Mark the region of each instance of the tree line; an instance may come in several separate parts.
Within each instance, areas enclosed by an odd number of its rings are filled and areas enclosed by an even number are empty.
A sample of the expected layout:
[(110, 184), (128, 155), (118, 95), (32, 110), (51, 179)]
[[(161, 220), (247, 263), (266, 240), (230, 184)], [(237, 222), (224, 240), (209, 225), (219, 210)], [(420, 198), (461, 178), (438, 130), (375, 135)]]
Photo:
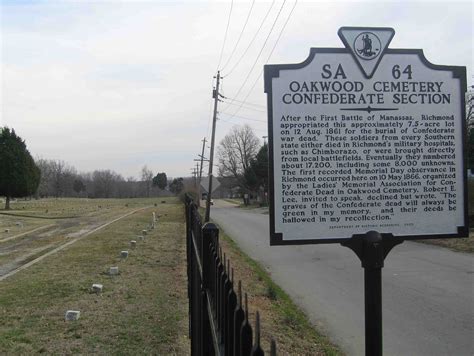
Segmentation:
[(54, 160), (39, 158), (36, 161), (41, 173), (41, 177), (39, 185), (35, 195), (40, 198), (49, 197), (76, 197), (99, 198), (125, 198), (152, 197), (170, 194), (165, 189), (168, 185), (166, 173), (159, 173), (154, 176), (152, 171), (145, 165), (140, 172), (140, 180), (137, 180), (133, 177), (124, 178), (121, 174), (109, 169), (100, 169), (85, 173), (76, 171), (76, 168), (60, 160)]
[(0, 196), (6, 196), (6, 203), (5, 208), (9, 210), (11, 198), (33, 196), (37, 198), (50, 197), (122, 198), (153, 197), (179, 193), (183, 189), (182, 178), (169, 182), (166, 173), (160, 172), (155, 175), (146, 165), (141, 169), (139, 181), (132, 177), (125, 178), (120, 174), (108, 169), (95, 170), (87, 173), (78, 172), (76, 168), (64, 161), (40, 158), (34, 160), (28, 150), (24, 141), (11, 129), (3, 126), (0, 130)]

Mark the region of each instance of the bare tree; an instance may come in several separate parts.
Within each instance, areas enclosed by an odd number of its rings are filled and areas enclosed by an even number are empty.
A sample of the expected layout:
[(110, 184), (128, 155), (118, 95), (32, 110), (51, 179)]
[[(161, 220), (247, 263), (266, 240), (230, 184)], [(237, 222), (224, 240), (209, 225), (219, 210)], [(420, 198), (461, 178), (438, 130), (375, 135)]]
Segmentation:
[(255, 158), (260, 146), (259, 140), (249, 125), (243, 126), (234, 126), (231, 130), (220, 143), (218, 149), (219, 173), (220, 176), (232, 176), (240, 180), (244, 176), (245, 171), (249, 169), (251, 162)]
[(48, 160), (39, 158), (37, 160), (37, 164), (41, 171), (41, 177), (40, 184), (38, 188), (37, 195), (42, 196), (53, 196), (57, 197), (74, 195), (74, 191), (73, 184), (78, 175), (75, 168), (60, 160)]
[(468, 158), (468, 168), (474, 173), (474, 85), (470, 85), (466, 94), (466, 110), (467, 132)]
[(37, 158), (36, 163), (41, 172), (40, 184), (37, 190), (36, 195), (40, 197), (46, 197), (51, 195), (52, 193), (50, 188), (52, 180), (52, 172), (50, 168), (50, 161), (42, 158)]
[(93, 193), (95, 198), (110, 198), (113, 193), (114, 183), (118, 178), (116, 173), (112, 171), (108, 170), (97, 170), (92, 173)]
[(142, 168), (141, 173), (141, 180), (143, 184), (145, 187), (146, 196), (149, 197), (150, 197), (150, 193), (152, 185), (153, 176), (153, 172), (152, 171), (148, 169), (147, 165), (146, 165)]

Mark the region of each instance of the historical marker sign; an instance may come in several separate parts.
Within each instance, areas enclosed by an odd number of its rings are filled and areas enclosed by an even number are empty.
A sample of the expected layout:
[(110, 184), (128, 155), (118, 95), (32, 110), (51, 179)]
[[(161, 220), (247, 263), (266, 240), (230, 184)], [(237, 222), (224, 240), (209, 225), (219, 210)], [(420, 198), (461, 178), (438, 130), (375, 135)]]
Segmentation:
[(395, 32), (390, 28), (361, 28), (345, 27), (338, 32), (346, 48), (312, 48), (309, 57), (301, 64), (265, 65), (265, 88), (268, 104), (270, 171), (270, 218), (271, 244), (293, 244), (343, 242), (353, 235), (373, 230), (407, 239), (468, 236), (466, 174), (464, 160), (466, 67), (433, 65), (424, 56), (422, 50), (387, 48)]

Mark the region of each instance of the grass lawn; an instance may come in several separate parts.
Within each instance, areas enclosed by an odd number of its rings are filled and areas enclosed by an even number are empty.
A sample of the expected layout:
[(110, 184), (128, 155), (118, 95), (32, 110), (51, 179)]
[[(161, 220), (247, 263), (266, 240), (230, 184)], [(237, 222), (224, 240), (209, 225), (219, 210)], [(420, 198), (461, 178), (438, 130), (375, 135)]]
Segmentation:
[(315, 329), (305, 314), (297, 307), (286, 293), (276, 284), (272, 280), (270, 276), (261, 265), (246, 255), (231, 238), (226, 235), (221, 228), (219, 232), (221, 246), (226, 255), (230, 259), (232, 268), (234, 269), (235, 281), (241, 280), (243, 291), (248, 293), (250, 311), (249, 316), (252, 325), (255, 325), (256, 310), (260, 311), (261, 325), (261, 344), (265, 352), (269, 355), (271, 338), (274, 338), (277, 344), (277, 355), (343, 355), (342, 351), (335, 345), (330, 342), (328, 338)]
[[(250, 324), (255, 325), (256, 310), (260, 312), (261, 332), (261, 345), (267, 355), (270, 351), (270, 344), (272, 337), (277, 342), (277, 355), (343, 355), (342, 351), (312, 325), (306, 315), (297, 307), (286, 293), (276, 284), (272, 281), (271, 277), (259, 263), (247, 256), (231, 238), (225, 234), (224, 230), (219, 227), (219, 239), (222, 250), (230, 260), (234, 272), (235, 288), (237, 292), (237, 282), (241, 279), (243, 291), (248, 294)], [(204, 216), (204, 209), (200, 208), (200, 215)]]
[(449, 248), (455, 251), (471, 253), (474, 253), (474, 179), (468, 179), (468, 208), (470, 220), (469, 224), (470, 226), (470, 233), (468, 238), (458, 238), (444, 239), (422, 240), (417, 240), (421, 242), (432, 244)]
[[(36, 264), (0, 282), (0, 354), (31, 354), (35, 353), (58, 354), (142, 354), (185, 355), (190, 353), (187, 335), (187, 307), (184, 216), (182, 204), (168, 198), (166, 204), (158, 204), (155, 208), (153, 199), (90, 201), (69, 199), (61, 201), (33, 202), (24, 209), (18, 209), (12, 212), (27, 210), (32, 215), (43, 215), (46, 209), (50, 215), (100, 216), (100, 219), (107, 219), (147, 205), (153, 206), (128, 216), (82, 239)], [(161, 216), (155, 229), (150, 231), (143, 242), (136, 237), (150, 224), (152, 211)], [(78, 321), (64, 321), (65, 312), (70, 309), (82, 311)], [(103, 284), (104, 291), (100, 294), (90, 293), (93, 282)], [(119, 266), (119, 276), (109, 276), (107, 272), (110, 266)], [(121, 250), (129, 250), (129, 256), (126, 260), (119, 257)], [(129, 243), (132, 239), (137, 240), (136, 249), (131, 249)]]

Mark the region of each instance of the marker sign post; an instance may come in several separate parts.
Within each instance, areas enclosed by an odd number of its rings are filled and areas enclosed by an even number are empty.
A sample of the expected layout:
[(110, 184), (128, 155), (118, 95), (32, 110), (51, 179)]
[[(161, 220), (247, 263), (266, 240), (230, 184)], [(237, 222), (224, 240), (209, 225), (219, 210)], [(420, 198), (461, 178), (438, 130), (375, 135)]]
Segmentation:
[(361, 260), (365, 271), (366, 315), (366, 355), (382, 355), (381, 315), (381, 271), (384, 259), (392, 247), (408, 239), (468, 237), (466, 174), (464, 153), (466, 72), (465, 67), (433, 65), (424, 56), (422, 50), (387, 48), (395, 33), (392, 28), (366, 28), (342, 27), (338, 33), (346, 48), (312, 48), (309, 57), (300, 64), (265, 65), (265, 89), (268, 105), (270, 181), (270, 245), (339, 243), (354, 250)]

